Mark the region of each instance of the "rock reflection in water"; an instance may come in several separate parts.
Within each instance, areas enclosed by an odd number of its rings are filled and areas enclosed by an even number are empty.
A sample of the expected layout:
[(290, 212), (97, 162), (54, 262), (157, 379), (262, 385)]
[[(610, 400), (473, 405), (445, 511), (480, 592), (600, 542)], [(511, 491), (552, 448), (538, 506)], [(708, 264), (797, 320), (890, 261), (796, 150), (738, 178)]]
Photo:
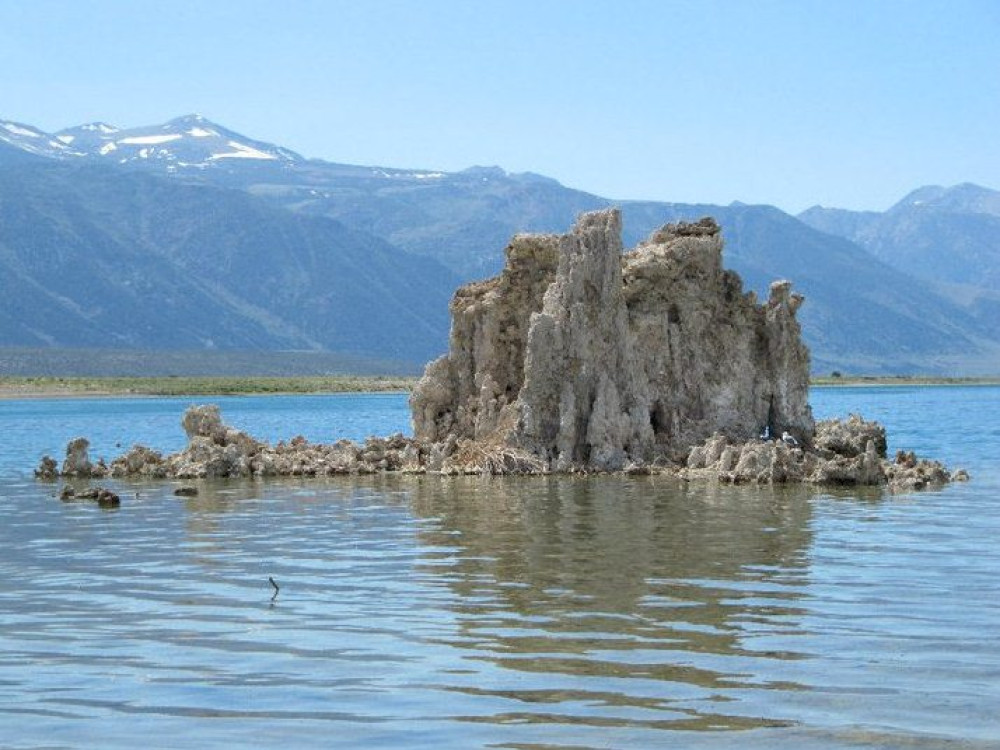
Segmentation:
[[(322, 631), (347, 616), (347, 622), (370, 616), (368, 631), (387, 633), (434, 657), (435, 669), (421, 675), (421, 689), (458, 697), (451, 719), (493, 725), (523, 724), (623, 730), (731, 730), (788, 725), (789, 718), (775, 713), (776, 691), (800, 691), (791, 662), (805, 657), (794, 646), (800, 634), (800, 600), (810, 574), (808, 552), (812, 542), (810, 489), (802, 486), (766, 488), (686, 484), (662, 477), (543, 477), (509, 478), (408, 476), (388, 475), (276, 483), (200, 482), (198, 496), (175, 500), (185, 506), (186, 550), (191, 562), (234, 577), (248, 566), (258, 570), (262, 587), (272, 571), (289, 592), (282, 605), (287, 616), (315, 618), (313, 625), (342, 647), (338, 630)], [(394, 577), (403, 601), (379, 599), (380, 586), (370, 586), (366, 574), (390, 575)], [(369, 522), (382, 528), (389, 516), (397, 518), (382, 533), (406, 535), (383, 544), (370, 538)], [(366, 602), (355, 615), (321, 602), (344, 598)], [(278, 569), (260, 567), (270, 545), (283, 554)], [(423, 598), (431, 608), (405, 617), (401, 613)], [(385, 548), (396, 561), (357, 555)], [(300, 534), (318, 546), (291, 552)], [(243, 518), (241, 534), (232, 533), (233, 517)], [(328, 535), (315, 529), (321, 516), (329, 526)], [(400, 558), (399, 543), (414, 548)], [(358, 593), (367, 586), (373, 598)]]
[(776, 662), (801, 658), (795, 651), (766, 644), (795, 638), (800, 610), (795, 606), (808, 573), (806, 552), (811, 541), (809, 491), (804, 488), (741, 488), (682, 484), (655, 478), (551, 478), (543, 479), (458, 479), (448, 482), (425, 478), (415, 483), (413, 505), (418, 514), (439, 521), (420, 535), (430, 552), (423, 572), (445, 580), (454, 593), (460, 634), (449, 645), (469, 651), (468, 660), (502, 667), (489, 672), (473, 666), (468, 684), (453, 688), (464, 693), (508, 698), (522, 705), (562, 703), (555, 713), (514, 709), (508, 714), (472, 718), (482, 721), (565, 721), (604, 725), (670, 726), (677, 729), (732, 729), (781, 724), (781, 720), (754, 708), (753, 692), (762, 689), (797, 689), (795, 683), (774, 680)]

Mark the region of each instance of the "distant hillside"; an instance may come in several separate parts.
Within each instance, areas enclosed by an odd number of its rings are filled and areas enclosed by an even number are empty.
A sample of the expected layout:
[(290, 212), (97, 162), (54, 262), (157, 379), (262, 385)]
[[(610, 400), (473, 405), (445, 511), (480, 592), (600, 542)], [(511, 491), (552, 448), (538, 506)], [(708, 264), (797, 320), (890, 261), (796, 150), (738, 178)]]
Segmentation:
[(326, 352), (271, 351), (169, 350), (30, 348), (0, 348), (0, 376), (55, 377), (83, 376), (88, 377), (166, 377), (191, 375), (216, 377), (227, 376), (327, 376), (380, 374), (405, 376), (419, 375), (423, 366), (413, 363)]
[(920, 278), (939, 296), (947, 299), (964, 310), (983, 331), (992, 332), (992, 338), (1000, 337), (1000, 192), (968, 183), (952, 187), (928, 186), (912, 192), (885, 213), (859, 212), (814, 207), (799, 215), (801, 221), (823, 231), (855, 242), (892, 267)]
[(813, 207), (797, 217), (807, 224), (828, 233), (843, 237), (859, 244), (885, 263), (932, 282), (968, 285), (1000, 293), (1000, 192), (969, 184), (948, 188), (929, 186), (914, 191), (884, 213), (848, 211)]
[(237, 191), (189, 185), (143, 173), (123, 171), (99, 165), (16, 159), (3, 161), (0, 173), (0, 345), (9, 346), (326, 350), (422, 362), (446, 348), (448, 303), (456, 278), (439, 264), (405, 254), (381, 240), (349, 229), (331, 219), (294, 214)]
[(727, 263), (760, 293), (776, 278), (790, 278), (808, 300), (800, 315), (816, 372), (983, 374), (1000, 372), (1000, 349), (996, 193), (974, 186), (921, 189), (884, 214), (814, 208), (797, 219), (768, 206), (724, 206), (615, 201), (568, 188), (540, 174), (510, 174), (497, 167), (474, 167), (457, 173), (338, 164), (303, 157), (288, 149), (250, 138), (194, 114), (159, 125), (125, 129), (97, 122), (49, 134), (23, 124), (0, 121), (0, 285), (8, 298), (0, 305), (0, 345), (326, 350), (401, 360), (426, 360), (446, 347), (448, 297), (457, 282), (490, 276), (502, 266), (503, 249), (514, 232), (565, 232), (580, 212), (619, 204), (624, 210), (626, 244), (635, 244), (664, 222), (714, 215), (724, 228)]

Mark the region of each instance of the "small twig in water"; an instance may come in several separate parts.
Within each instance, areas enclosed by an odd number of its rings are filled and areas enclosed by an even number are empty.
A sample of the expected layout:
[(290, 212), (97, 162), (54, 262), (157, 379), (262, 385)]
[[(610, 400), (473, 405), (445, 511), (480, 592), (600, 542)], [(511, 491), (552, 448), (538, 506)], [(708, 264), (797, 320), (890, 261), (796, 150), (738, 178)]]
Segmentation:
[(276, 582), (274, 581), (273, 577), (269, 576), (268, 579), (269, 582), (274, 589), (274, 593), (271, 597), (272, 601), (277, 597), (280, 590), (280, 588)]

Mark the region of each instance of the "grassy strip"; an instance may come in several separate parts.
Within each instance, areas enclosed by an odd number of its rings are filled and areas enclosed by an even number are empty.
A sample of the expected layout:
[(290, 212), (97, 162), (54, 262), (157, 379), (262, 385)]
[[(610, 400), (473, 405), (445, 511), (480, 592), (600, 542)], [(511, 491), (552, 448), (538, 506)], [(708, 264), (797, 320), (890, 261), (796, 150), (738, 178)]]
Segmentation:
[(901, 386), (926, 385), (995, 385), (1000, 384), (1000, 377), (957, 377), (935, 376), (873, 376), (840, 375), (836, 376), (818, 376), (811, 378), (811, 385), (820, 386), (892, 385)]
[(416, 377), (382, 376), (315, 376), (293, 377), (214, 377), (173, 376), (161, 377), (0, 377), (0, 395), (143, 395), (176, 396), (300, 393), (331, 393), (411, 391), (416, 382)]
[[(130, 395), (191, 396), (317, 393), (379, 392), (410, 392), (417, 381), (416, 377), (394, 376), (356, 376), (242, 377), (222, 376), (216, 377), (180, 376), (158, 377), (24, 377), (2, 376), (0, 380), (0, 397), (60, 395)], [(1000, 377), (980, 378), (918, 376), (822, 376), (812, 378), (811, 385), (821, 386), (894, 385), (1000, 385)]]

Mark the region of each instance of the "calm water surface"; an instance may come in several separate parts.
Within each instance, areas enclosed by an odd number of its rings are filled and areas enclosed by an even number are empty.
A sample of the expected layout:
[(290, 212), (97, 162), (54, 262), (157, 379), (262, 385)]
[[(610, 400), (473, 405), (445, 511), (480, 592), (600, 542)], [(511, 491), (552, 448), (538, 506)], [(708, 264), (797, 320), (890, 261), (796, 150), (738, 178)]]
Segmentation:
[[(911, 448), (970, 470), (974, 481), (929, 493), (893, 496), (878, 492), (685, 485), (659, 478), (513, 479), (386, 477), (332, 480), (203, 483), (198, 498), (176, 498), (173, 483), (112, 483), (124, 498), (116, 512), (55, 499), (57, 486), (35, 483), (30, 471), (43, 453), (60, 455), (69, 437), (91, 436), (95, 454), (110, 457), (134, 441), (173, 451), (184, 443), (178, 421), (189, 399), (0, 401), (0, 503), (0, 748), (264, 747), (593, 748), (1000, 748), (1000, 388), (821, 388), (812, 394), (817, 417), (859, 412), (888, 424), (892, 449)], [(217, 398), (227, 421), (273, 442), (302, 434), (314, 441), (409, 429), (404, 396)], [(268, 575), (282, 586), (273, 602)]]

